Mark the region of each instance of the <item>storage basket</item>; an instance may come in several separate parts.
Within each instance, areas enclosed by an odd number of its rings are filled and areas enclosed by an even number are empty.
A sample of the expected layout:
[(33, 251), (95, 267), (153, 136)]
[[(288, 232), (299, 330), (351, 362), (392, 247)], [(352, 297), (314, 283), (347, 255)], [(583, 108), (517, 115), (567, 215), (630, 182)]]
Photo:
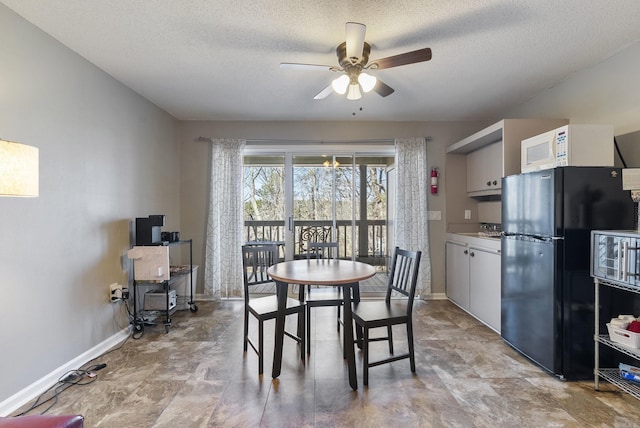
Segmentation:
[(168, 298), (169, 308), (167, 308), (167, 293), (163, 290), (153, 290), (145, 293), (144, 298), (144, 310), (156, 310), (161, 311), (172, 310), (176, 306), (177, 302), (176, 291), (174, 290), (168, 290)]
[(640, 333), (635, 333), (628, 330), (615, 327), (610, 324), (606, 324), (608, 329), (610, 340), (628, 347), (636, 348), (640, 348)]

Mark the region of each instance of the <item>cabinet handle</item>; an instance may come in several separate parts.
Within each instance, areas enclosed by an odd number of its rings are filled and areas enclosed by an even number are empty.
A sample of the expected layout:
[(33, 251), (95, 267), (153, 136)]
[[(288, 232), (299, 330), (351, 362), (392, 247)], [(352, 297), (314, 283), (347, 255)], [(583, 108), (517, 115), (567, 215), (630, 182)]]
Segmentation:
[(466, 254), (464, 255), (468, 254), (468, 251), (467, 250), (464, 250), (463, 254)]
[(493, 185), (497, 185), (497, 180), (494, 180), (493, 183)]
[(475, 256), (474, 252), (470, 252), (470, 256), (473, 257)]
[(487, 181), (486, 185), (489, 186), (491, 185), (491, 181)]

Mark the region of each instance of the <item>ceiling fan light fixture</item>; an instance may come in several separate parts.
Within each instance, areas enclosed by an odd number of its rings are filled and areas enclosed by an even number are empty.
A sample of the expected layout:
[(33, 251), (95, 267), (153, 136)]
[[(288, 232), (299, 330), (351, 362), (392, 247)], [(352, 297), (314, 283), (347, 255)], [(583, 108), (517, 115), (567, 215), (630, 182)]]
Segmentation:
[(361, 85), (364, 92), (367, 93), (371, 91), (375, 86), (377, 82), (377, 78), (376, 77), (369, 74), (362, 72), (358, 77), (358, 81), (360, 85)]
[(382, 81), (364, 72), (372, 70), (382, 70), (432, 60), (431, 48), (424, 48), (383, 58), (370, 62), (371, 45), (365, 41), (366, 25), (355, 22), (346, 22), (345, 27), (345, 41), (339, 43), (335, 50), (339, 66), (331, 66), (312, 64), (288, 63), (281, 63), (281, 68), (290, 68), (316, 70), (322, 69), (335, 72), (338, 77), (313, 97), (317, 100), (326, 98), (333, 92), (342, 95), (347, 94), (348, 100), (356, 100), (362, 98), (362, 93), (375, 92), (382, 97), (386, 97), (394, 93), (394, 89)]
[(357, 84), (353, 84), (349, 85), (348, 89), (347, 98), (349, 100), (357, 100), (361, 98), (362, 96), (360, 90), (359, 84), (355, 83)]
[(337, 93), (342, 95), (346, 93), (350, 82), (350, 77), (345, 74), (344, 74), (333, 80), (331, 85), (334, 91)]

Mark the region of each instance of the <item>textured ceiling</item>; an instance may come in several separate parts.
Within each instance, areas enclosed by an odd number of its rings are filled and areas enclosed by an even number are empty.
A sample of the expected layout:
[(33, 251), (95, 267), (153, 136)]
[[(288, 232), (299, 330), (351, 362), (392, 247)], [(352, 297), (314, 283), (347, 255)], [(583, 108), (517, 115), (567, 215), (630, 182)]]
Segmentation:
[[(143, 0), (0, 0), (5, 5), (74, 51), (177, 118), (208, 120), (457, 120), (492, 119), (506, 108), (523, 102), (580, 70), (588, 68), (640, 40), (640, 0), (321, 0)], [(279, 62), (294, 62), (337, 65), (335, 47), (344, 40), (344, 23), (350, 20), (367, 24), (366, 39), (372, 46), (371, 60), (426, 47), (433, 49), (432, 61), (374, 72), (396, 91), (385, 99), (374, 93), (365, 94), (358, 102), (333, 93), (325, 100), (312, 100), (336, 75), (328, 71), (280, 70)]]

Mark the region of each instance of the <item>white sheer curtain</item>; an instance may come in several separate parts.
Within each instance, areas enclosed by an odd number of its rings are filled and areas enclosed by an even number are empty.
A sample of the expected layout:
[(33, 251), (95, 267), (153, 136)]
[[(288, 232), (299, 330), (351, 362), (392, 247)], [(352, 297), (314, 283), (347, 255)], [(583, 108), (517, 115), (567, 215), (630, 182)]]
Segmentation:
[(243, 211), (242, 205), (243, 173), (242, 154), (246, 141), (235, 139), (212, 139), (211, 156), (211, 171), (209, 189), (210, 189), (205, 241), (206, 245), (205, 249), (204, 294), (210, 296), (217, 300), (224, 297), (242, 296), (243, 285), (241, 247), (242, 243)]
[(396, 171), (397, 177), (395, 209), (395, 244), (401, 248), (413, 251), (422, 251), (416, 295), (425, 296), (431, 294), (431, 267), (429, 245), (427, 204), (428, 180), (428, 174), (426, 142), (425, 138), (400, 138), (395, 140), (396, 156)]

